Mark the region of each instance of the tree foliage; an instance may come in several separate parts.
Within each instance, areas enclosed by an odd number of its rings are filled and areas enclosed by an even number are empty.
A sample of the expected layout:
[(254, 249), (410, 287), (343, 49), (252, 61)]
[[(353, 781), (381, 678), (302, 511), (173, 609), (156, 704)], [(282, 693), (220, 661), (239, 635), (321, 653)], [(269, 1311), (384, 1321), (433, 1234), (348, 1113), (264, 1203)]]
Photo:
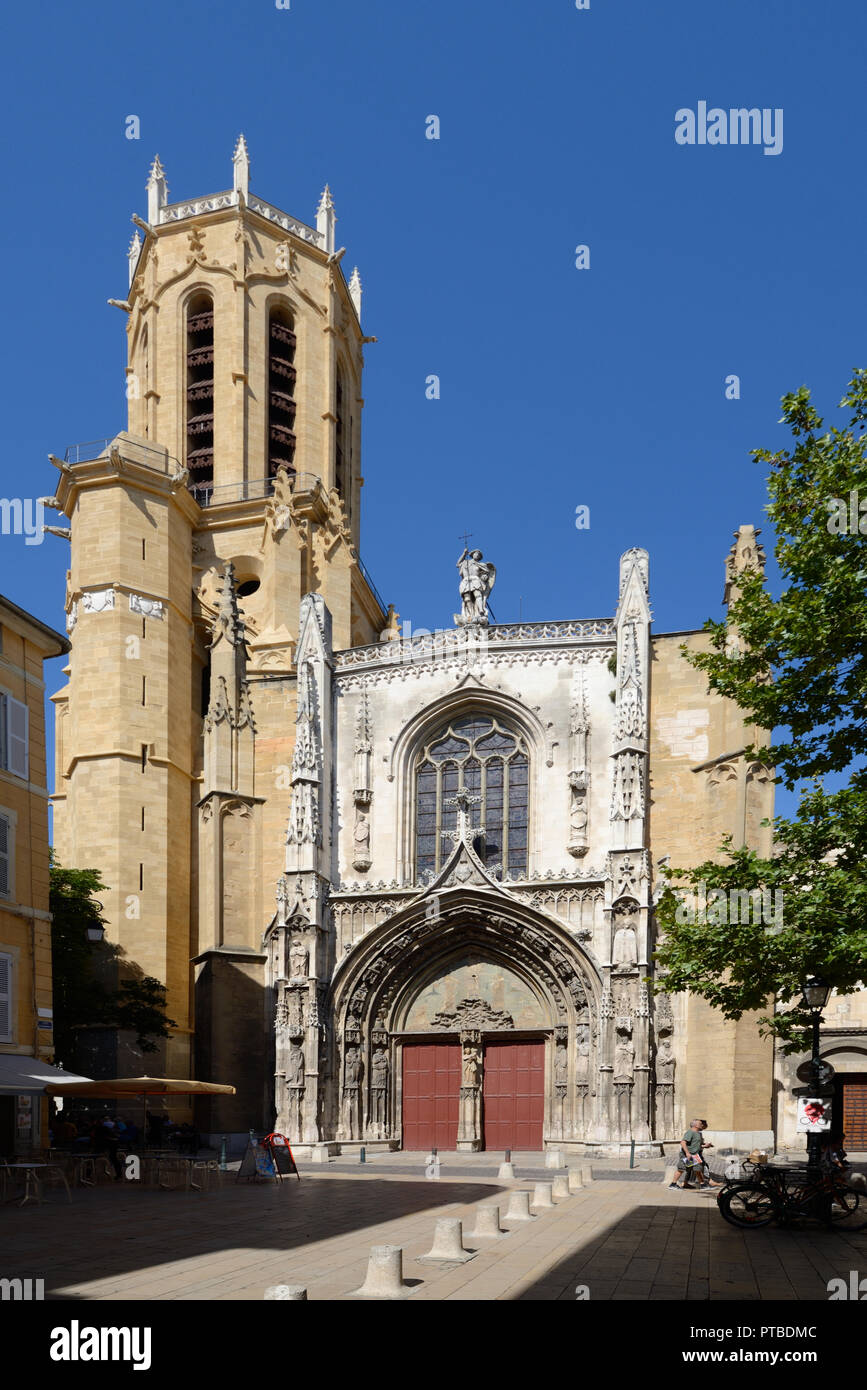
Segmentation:
[(98, 943), (88, 941), (88, 928), (103, 928), (105, 921), (98, 895), (108, 890), (97, 870), (66, 870), (53, 861), (50, 870), (50, 908), (52, 915), (52, 960), (54, 999), (54, 1033), (56, 1057), (68, 1067), (74, 1066), (78, 1041), (83, 1030), (97, 1028), (134, 1032), (138, 1048), (144, 1052), (157, 1051), (157, 1039), (167, 1037), (174, 1022), (166, 1017), (166, 990), (156, 978), (144, 975), (135, 965), (125, 960), (121, 946), (103, 941)]
[[(670, 872), (656, 911), (663, 938), (655, 959), (666, 974), (665, 989), (694, 991), (734, 1019), (775, 999), (779, 1010), (762, 1017), (760, 1027), (783, 1038), (786, 1051), (804, 1048), (808, 1015), (799, 1002), (801, 987), (809, 975), (820, 975), (842, 994), (867, 983), (867, 535), (859, 530), (860, 500), (867, 502), (867, 369), (856, 372), (840, 405), (850, 413), (847, 425), (825, 430), (806, 387), (783, 397), (783, 421), (792, 433), (791, 447), (780, 451), (755, 450), (752, 457), (769, 466), (767, 511), (776, 535), (775, 554), (783, 582), (778, 598), (773, 597), (761, 569), (753, 567), (738, 577), (737, 592), (725, 622), (708, 621), (709, 651), (683, 655), (707, 676), (710, 689), (734, 701), (743, 712), (745, 725), (776, 732), (745, 755), (774, 767), (778, 782), (800, 793), (796, 817), (775, 820), (775, 848), (770, 859), (727, 841), (721, 846), (722, 860)], [(689, 901), (702, 883), (725, 894), (752, 889), (781, 895), (781, 914), (750, 911), (748, 920), (687, 920)]]

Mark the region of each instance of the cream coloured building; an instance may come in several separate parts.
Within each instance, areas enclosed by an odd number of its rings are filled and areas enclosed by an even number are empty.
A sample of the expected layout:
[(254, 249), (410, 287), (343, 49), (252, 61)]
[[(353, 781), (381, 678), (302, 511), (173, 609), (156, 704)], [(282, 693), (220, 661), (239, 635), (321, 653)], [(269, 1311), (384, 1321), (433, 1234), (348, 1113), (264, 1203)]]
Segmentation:
[(44, 661), (68, 651), (66, 638), (4, 597), (0, 597), (0, 1158), (29, 1152), (47, 1142), (49, 1112), (43, 1093), (44, 1083), (56, 1074), (49, 1064), (54, 1054), (51, 936), (49, 901), (48, 791), (46, 762)]
[[(233, 1082), (239, 1093), (199, 1116), (211, 1133), (274, 1125), (302, 1147), (380, 1145), (604, 1150), (676, 1137), (694, 1112), (709, 1117), (718, 1145), (772, 1144), (774, 1051), (749, 1018), (729, 1025), (699, 1001), (652, 995), (653, 901), (659, 859), (682, 865), (713, 854), (724, 832), (762, 848), (774, 790), (767, 769), (744, 761), (746, 734), (736, 709), (711, 694), (679, 653), (705, 636), (652, 629), (650, 556), (637, 547), (612, 566), (610, 613), (598, 619), (494, 625), (486, 607), (492, 575), (483, 556), (463, 555), (455, 608), (434, 636), (401, 637), (395, 611), (386, 612), (360, 561), (363, 334), (359, 272), (345, 279), (329, 189), (309, 226), (252, 194), (243, 136), (234, 153), (232, 190), (171, 204), (159, 159), (148, 180), (148, 210), (131, 243), (126, 297), (128, 430), (60, 459), (56, 501), (72, 532), (66, 611), (72, 646), (68, 685), (57, 694), (56, 839), (61, 863), (103, 872), (110, 932), (131, 965), (166, 982), (174, 1028), (158, 1065), (168, 1074)], [(727, 564), (730, 583), (756, 543), (753, 527), (741, 527)], [(105, 1067), (141, 1068), (123, 1039)]]

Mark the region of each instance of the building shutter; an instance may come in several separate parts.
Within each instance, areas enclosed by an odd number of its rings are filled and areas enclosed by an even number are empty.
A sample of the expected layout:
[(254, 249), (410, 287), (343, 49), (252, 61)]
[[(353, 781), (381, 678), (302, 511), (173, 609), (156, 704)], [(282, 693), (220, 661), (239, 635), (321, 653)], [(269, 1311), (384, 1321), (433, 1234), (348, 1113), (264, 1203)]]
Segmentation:
[(8, 817), (0, 815), (0, 897), (8, 897), (10, 893), (11, 872), (10, 868), (11, 848), (11, 829)]
[(26, 705), (10, 696), (7, 700), (7, 735), (8, 771), (25, 779), (28, 775), (28, 710)]
[(11, 998), (12, 986), (12, 958), (8, 955), (0, 954), (0, 1041), (7, 1042), (12, 1042), (12, 1002)]

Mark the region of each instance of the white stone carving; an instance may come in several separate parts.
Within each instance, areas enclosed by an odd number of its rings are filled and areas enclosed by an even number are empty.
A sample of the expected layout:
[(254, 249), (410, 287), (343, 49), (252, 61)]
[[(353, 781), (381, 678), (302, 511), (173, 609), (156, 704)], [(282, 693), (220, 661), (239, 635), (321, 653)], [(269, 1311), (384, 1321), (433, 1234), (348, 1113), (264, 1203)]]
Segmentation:
[(129, 610), (147, 618), (162, 620), (164, 616), (164, 604), (160, 601), (137, 594), (131, 593), (129, 597)]
[(98, 613), (115, 609), (115, 601), (116, 595), (114, 587), (102, 590), (87, 591), (82, 594), (81, 602), (84, 613)]

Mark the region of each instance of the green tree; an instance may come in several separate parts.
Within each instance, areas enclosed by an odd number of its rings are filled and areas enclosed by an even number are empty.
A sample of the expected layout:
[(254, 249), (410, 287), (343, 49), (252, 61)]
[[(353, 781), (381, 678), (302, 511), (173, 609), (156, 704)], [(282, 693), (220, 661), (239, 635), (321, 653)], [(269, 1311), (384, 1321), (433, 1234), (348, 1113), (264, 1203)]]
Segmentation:
[[(785, 1009), (762, 1016), (759, 1027), (782, 1038), (785, 1052), (805, 1049), (809, 1016), (800, 1004), (801, 986), (810, 975), (820, 975), (841, 993), (850, 993), (867, 981), (867, 517), (858, 525), (859, 498), (867, 499), (867, 369), (856, 372), (840, 405), (851, 413), (845, 427), (825, 429), (805, 387), (783, 398), (783, 421), (793, 434), (790, 447), (782, 451), (755, 450), (752, 457), (770, 467), (768, 513), (776, 534), (775, 554), (782, 579), (782, 591), (774, 599), (760, 567), (750, 568), (741, 576), (725, 622), (708, 621), (709, 651), (683, 654), (707, 676), (710, 688), (734, 701), (744, 713), (744, 725), (777, 732), (746, 755), (775, 767), (778, 782), (799, 793), (796, 816), (774, 821), (776, 849), (769, 860), (725, 840), (721, 860), (670, 872), (656, 912), (664, 936), (655, 958), (666, 974), (665, 989), (696, 992), (733, 1020), (773, 999)], [(707, 912), (705, 921), (689, 922), (690, 901), (702, 883), (729, 899), (733, 889), (780, 893), (781, 910), (748, 921), (714, 920), (722, 911)]]
[(88, 940), (88, 928), (102, 929), (105, 921), (98, 895), (109, 890), (96, 870), (66, 870), (52, 860), (50, 871), (50, 908), (52, 915), (52, 954), (55, 1052), (67, 1068), (74, 1067), (78, 1041), (83, 1029), (99, 1028), (134, 1032), (137, 1046), (144, 1052), (157, 1051), (157, 1039), (167, 1037), (174, 1022), (166, 1017), (166, 990), (156, 978), (144, 975), (134, 964), (125, 960), (121, 946), (103, 941), (95, 943)]

